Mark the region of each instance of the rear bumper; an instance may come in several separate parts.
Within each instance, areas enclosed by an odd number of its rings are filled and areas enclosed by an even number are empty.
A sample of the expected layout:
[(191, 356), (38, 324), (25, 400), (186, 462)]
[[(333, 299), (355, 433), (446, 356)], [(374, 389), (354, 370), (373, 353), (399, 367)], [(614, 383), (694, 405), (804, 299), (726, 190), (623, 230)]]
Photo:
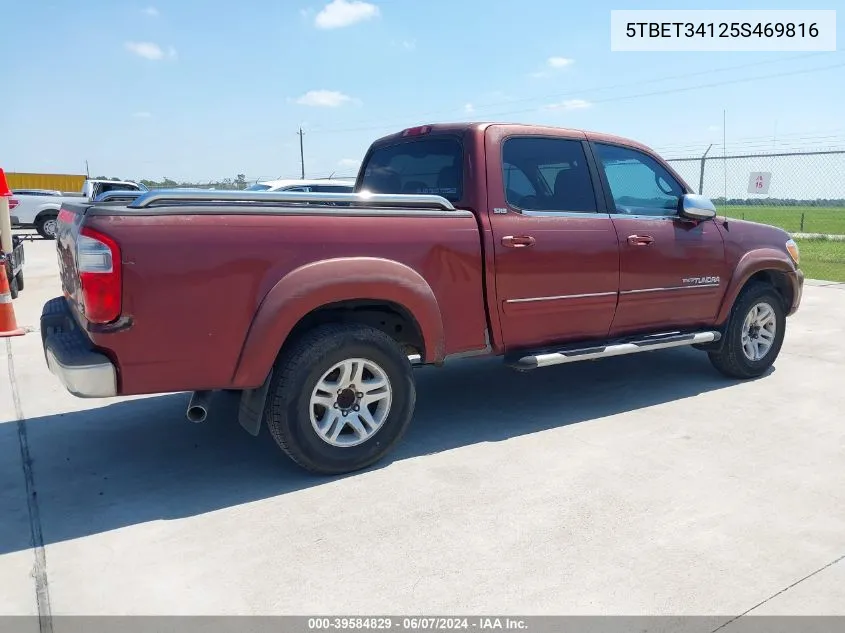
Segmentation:
[(47, 302), (43, 307), (40, 322), (43, 349), (48, 368), (62, 383), (69, 392), (78, 397), (85, 398), (96, 398), (117, 396), (117, 372), (115, 366), (106, 356), (94, 350), (90, 341), (75, 319), (64, 297), (57, 297)]
[(12, 226), (16, 226), (20, 224), (20, 220), (19, 220), (18, 216), (12, 215), (10, 216), (11, 220), (11, 224)]

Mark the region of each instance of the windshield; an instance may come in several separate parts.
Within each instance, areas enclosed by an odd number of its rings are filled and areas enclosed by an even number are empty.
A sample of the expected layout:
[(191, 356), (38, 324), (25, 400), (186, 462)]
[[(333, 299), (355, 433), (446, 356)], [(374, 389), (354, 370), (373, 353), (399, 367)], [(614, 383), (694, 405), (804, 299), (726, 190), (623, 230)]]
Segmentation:
[(246, 189), (246, 191), (266, 191), (272, 188), (268, 185), (262, 184), (254, 184)]
[(403, 142), (374, 150), (367, 163), (361, 183), (360, 189), (371, 193), (420, 194), (440, 195), (453, 202), (460, 201), (462, 194), (462, 179), (463, 151), (459, 141), (452, 137), (429, 138)]

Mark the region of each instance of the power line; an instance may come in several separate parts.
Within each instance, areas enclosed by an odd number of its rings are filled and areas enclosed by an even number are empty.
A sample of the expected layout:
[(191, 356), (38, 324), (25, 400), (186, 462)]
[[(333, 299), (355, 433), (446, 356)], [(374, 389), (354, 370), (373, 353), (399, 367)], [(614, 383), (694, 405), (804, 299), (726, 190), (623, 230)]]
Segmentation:
[[(773, 78), (823, 71), (845, 66), (845, 62), (826, 66), (785, 72), (754, 76), (683, 87), (616, 97), (592, 101), (595, 103), (608, 103), (654, 96), (699, 90), (704, 88), (708, 88)], [(525, 109), (506, 111), (494, 113), (496, 116), (516, 114), (535, 111), (536, 108)]]
[[(477, 109), (485, 109), (501, 105), (551, 100), (571, 96), (575, 96), (633, 86), (637, 86), (690, 77), (723, 72), (757, 66), (823, 55), (827, 55), (831, 53), (811, 53), (789, 57), (710, 69), (689, 73), (661, 77), (634, 82), (630, 82), (596, 87), (562, 93), (549, 94), (521, 99), (496, 102), (473, 106)], [(383, 122), (378, 125), (372, 125), (357, 127), (315, 130), (321, 133), (338, 133), (380, 130), (407, 122), (408, 118), (404, 118), (402, 122), (393, 124)], [(451, 108), (447, 110), (431, 111), (413, 117), (418, 120), (441, 114), (457, 112), (460, 108)], [(495, 113), (491, 115), (512, 114), (533, 111), (534, 108)], [(599, 100), (593, 103), (613, 101), (617, 98)], [(814, 71), (814, 69), (796, 71), (792, 74)], [(680, 90), (693, 89), (696, 87), (687, 87)], [(719, 84), (709, 84), (705, 87)], [(746, 81), (741, 79), (737, 81)]]

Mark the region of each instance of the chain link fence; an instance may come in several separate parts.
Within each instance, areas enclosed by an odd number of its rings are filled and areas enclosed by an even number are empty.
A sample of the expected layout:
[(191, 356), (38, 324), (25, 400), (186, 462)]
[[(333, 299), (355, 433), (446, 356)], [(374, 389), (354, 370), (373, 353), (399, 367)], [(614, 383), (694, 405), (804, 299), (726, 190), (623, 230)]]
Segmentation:
[(731, 155), (708, 155), (667, 159), (669, 163), (693, 189), (711, 198), (721, 214), (731, 217), (778, 226), (791, 233), (798, 243), (801, 251), (801, 266), (808, 278), (845, 282), (845, 150), (832, 150)]

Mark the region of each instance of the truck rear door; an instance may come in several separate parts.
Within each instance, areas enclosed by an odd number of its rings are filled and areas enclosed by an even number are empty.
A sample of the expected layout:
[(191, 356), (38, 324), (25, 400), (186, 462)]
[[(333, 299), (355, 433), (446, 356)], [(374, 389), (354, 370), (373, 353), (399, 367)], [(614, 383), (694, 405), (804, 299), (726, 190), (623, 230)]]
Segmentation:
[(595, 165), (588, 158), (590, 150), (583, 134), (545, 134), (540, 130), (524, 132), (505, 126), (490, 126), (485, 138), (489, 210), (494, 240), (497, 297), (504, 344), (509, 349), (534, 347), (573, 340), (601, 339), (607, 336), (615, 313), (619, 287), (619, 247), (616, 232), (605, 205)]

